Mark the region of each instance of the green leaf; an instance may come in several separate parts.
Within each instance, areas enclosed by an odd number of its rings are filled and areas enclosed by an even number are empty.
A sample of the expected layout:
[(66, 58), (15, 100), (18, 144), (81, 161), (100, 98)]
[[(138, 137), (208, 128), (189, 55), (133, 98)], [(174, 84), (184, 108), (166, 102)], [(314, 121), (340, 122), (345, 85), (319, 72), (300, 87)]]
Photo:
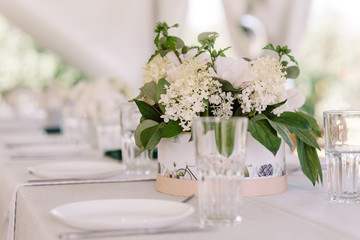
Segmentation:
[(273, 44), (270, 43), (266, 45), (263, 49), (271, 50), (275, 51), (275, 49), (273, 45)]
[(141, 133), (144, 129), (152, 127), (158, 124), (158, 122), (148, 119), (141, 121), (140, 123), (135, 130), (134, 135), (136, 145), (140, 148), (143, 147), (143, 146), (140, 139), (140, 135)]
[(282, 61), (281, 64), (284, 68), (286, 68), (288, 64), (288, 61)]
[(167, 55), (168, 53), (172, 51), (173, 50), (168, 49), (162, 50), (158, 51), (158, 53), (163, 57)]
[(289, 131), (294, 134), (298, 139), (299, 137), (301, 141), (311, 146), (320, 150), (320, 148), (316, 140), (312, 134), (310, 130), (306, 129), (301, 129), (290, 127), (289, 126)]
[(176, 136), (182, 133), (183, 133), (183, 128), (179, 125), (180, 123), (179, 119), (178, 121), (176, 121), (170, 120), (166, 125), (165, 123), (165, 127), (164, 127), (162, 132), (161, 135), (162, 138), (171, 138)]
[(323, 136), (321, 134), (321, 130), (315, 119), (311, 116), (303, 112), (297, 112), (297, 114), (298, 114), (305, 118), (309, 123), (312, 129), (314, 134), (318, 137), (319, 137)]
[(300, 72), (299, 68), (296, 66), (292, 66), (288, 67), (285, 69), (286, 73), (286, 78), (296, 79), (299, 76)]
[(311, 127), (309, 123), (305, 118), (298, 114), (294, 112), (284, 112), (279, 116), (274, 115), (272, 116), (268, 116), (270, 120), (280, 123), (288, 127), (292, 127), (304, 129), (310, 129)]
[[(155, 102), (159, 102), (160, 99), (162, 94), (166, 94), (166, 90), (165, 86), (169, 86), (171, 84), (164, 78), (160, 78), (162, 79), (159, 79), (157, 86), (157, 92), (156, 97), (157, 101)], [(160, 109), (164, 112), (163, 113), (165, 112), (165, 108), (163, 104), (159, 104)]]
[(250, 58), (244, 57), (243, 58), (244, 60), (248, 62), (252, 61)]
[(140, 140), (143, 147), (147, 150), (151, 150), (156, 147), (156, 145), (160, 142), (161, 138), (161, 134), (164, 127), (165, 127), (165, 123), (163, 122), (160, 123), (152, 127), (144, 129), (140, 134)]
[(322, 184), (323, 180), (320, 161), (315, 148), (312, 147), (306, 144), (299, 139), (297, 137), (297, 150), (301, 167), (303, 172), (309, 179), (313, 184), (313, 185), (320, 180)]
[(199, 114), (201, 115), (199, 116), (210, 116), (208, 115), (212, 112), (208, 111), (210, 110), (210, 104), (208, 99), (204, 99), (202, 100), (205, 104), (205, 110)]
[(292, 150), (294, 149), (294, 145), (288, 133), (288, 132), (287, 128), (283, 125), (279, 123), (274, 122), (269, 119), (268, 121), (269, 123), (276, 131), (288, 145)]
[(140, 100), (145, 96), (144, 93), (140, 92), (139, 95), (134, 98), (133, 101), (136, 100)]
[(298, 63), (293, 56), (287, 54), (287, 55), (291, 61), (295, 63), (297, 66), (298, 64)]
[(281, 102), (276, 104), (270, 105), (269, 104), (264, 112), (265, 115), (271, 114), (272, 111), (277, 108), (281, 106), (286, 103), (287, 100), (285, 100)]
[(156, 103), (158, 102), (157, 95), (157, 84), (153, 81), (152, 81), (143, 85), (140, 89), (142, 93)]
[(155, 38), (154, 41), (155, 46), (158, 46), (159, 36), (160, 38), (160, 33), (158, 33)]
[(221, 87), (223, 91), (227, 92), (240, 93), (241, 93), (241, 89), (235, 88), (233, 86), (229, 81), (219, 78), (215, 77), (213, 77), (213, 79), (219, 81), (222, 85)]
[(216, 145), (218, 150), (220, 154), (226, 157), (228, 157), (232, 154), (234, 147), (235, 132), (236, 126), (236, 122), (231, 121), (227, 122), (223, 122), (219, 121), (221, 122), (215, 123), (215, 135)]
[(266, 119), (260, 120), (254, 120), (255, 117), (260, 116), (258, 115), (253, 118), (249, 121), (248, 129), (252, 136), (260, 143), (264, 146), (271, 152), (275, 155), (277, 152), (279, 148), (281, 143), (281, 138), (277, 137), (277, 133), (271, 126)]
[(146, 151), (146, 150), (143, 146), (136, 152), (135, 157), (137, 157), (142, 153)]
[(185, 45), (182, 39), (181, 39), (177, 37), (176, 36), (177, 40), (175, 45), (176, 49), (182, 49)]
[(151, 119), (158, 122), (162, 122), (161, 115), (154, 107), (149, 105), (143, 101), (138, 100), (134, 100), (140, 112), (145, 119)]

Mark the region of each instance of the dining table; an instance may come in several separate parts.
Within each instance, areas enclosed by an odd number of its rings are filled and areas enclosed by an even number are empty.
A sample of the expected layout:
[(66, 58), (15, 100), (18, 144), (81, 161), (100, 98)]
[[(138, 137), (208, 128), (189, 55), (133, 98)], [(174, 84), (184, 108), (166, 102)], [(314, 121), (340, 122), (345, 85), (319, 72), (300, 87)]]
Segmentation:
[[(90, 161), (99, 162), (112, 162), (119, 161), (104, 156), (95, 148), (83, 149), (75, 154), (43, 157), (39, 155), (30, 157), (16, 155), (22, 146), (32, 146), (39, 149), (55, 145), (61, 149), (61, 143), (68, 141), (61, 134), (55, 135), (44, 134), (39, 128), (35, 128), (21, 122), (6, 119), (0, 121), (0, 240), (56, 240), (65, 234), (84, 231), (65, 224), (51, 214), (51, 210), (62, 205), (76, 202), (111, 199), (150, 199), (180, 202), (187, 197), (164, 194), (156, 190), (156, 161), (153, 162), (154, 168), (149, 175), (127, 175), (121, 172), (117, 176), (98, 179), (63, 179), (39, 181), (39, 177), (29, 173), (29, 167), (52, 162)], [(195, 212), (173, 226), (168, 226), (169, 232), (154, 233), (144, 232), (140, 234), (125, 237), (117, 236), (97, 239), (131, 239), (138, 240), (157, 239), (161, 240), (180, 239), (195, 240), (199, 239), (214, 240), (225, 239), (319, 239), (360, 239), (360, 204), (354, 203), (349, 204), (333, 202), (328, 199), (326, 176), (326, 169), (323, 170), (324, 180), (314, 186), (299, 169), (299, 163), (292, 164), (287, 173), (287, 190), (281, 194), (255, 197), (244, 197), (242, 205), (242, 220), (239, 224), (228, 226), (218, 226), (199, 228), (199, 220), (198, 201), (197, 196), (186, 203), (194, 208)], [(194, 227), (194, 231), (184, 231), (190, 227)], [(85, 239), (96, 239), (91, 237)]]

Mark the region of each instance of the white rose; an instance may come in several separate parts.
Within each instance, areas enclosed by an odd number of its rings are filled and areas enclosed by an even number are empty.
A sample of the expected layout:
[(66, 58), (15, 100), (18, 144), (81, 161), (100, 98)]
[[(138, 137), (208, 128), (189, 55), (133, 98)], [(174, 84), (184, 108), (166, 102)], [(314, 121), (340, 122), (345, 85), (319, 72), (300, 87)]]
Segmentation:
[(229, 81), (233, 86), (238, 87), (246, 83), (251, 82), (256, 79), (256, 74), (251, 71), (251, 67), (250, 63), (241, 58), (236, 60), (232, 58), (220, 57), (218, 57), (215, 63), (215, 69), (217, 73), (217, 77)]
[(287, 91), (287, 100), (286, 105), (289, 111), (294, 111), (298, 109), (304, 105), (306, 99), (299, 89), (293, 88), (288, 90)]

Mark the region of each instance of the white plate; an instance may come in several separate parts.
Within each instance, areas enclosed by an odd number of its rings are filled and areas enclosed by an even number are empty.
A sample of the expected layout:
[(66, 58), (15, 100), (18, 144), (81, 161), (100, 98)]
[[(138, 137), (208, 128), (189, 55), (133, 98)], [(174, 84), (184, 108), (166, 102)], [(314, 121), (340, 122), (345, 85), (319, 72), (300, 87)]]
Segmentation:
[(147, 228), (158, 228), (173, 225), (194, 213), (194, 208), (188, 204), (177, 202), (161, 200), (143, 199), (108, 199), (104, 200), (100, 200), (77, 202), (59, 206), (51, 210), (51, 214), (67, 225), (77, 228), (87, 230), (99, 230), (122, 229)]
[(104, 178), (113, 176), (120, 173), (125, 168), (122, 164), (114, 162), (94, 161), (68, 161), (64, 162), (59, 162), (43, 164), (30, 167), (28, 167), (28, 171), (33, 174), (39, 177), (46, 178), (66, 178), (89, 179)]

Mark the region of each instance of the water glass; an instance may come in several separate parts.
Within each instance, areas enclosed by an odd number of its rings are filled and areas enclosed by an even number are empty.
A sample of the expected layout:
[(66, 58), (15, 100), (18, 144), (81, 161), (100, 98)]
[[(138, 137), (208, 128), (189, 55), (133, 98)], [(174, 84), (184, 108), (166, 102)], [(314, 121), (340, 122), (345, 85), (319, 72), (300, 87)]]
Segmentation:
[(118, 151), (121, 149), (121, 143), (120, 120), (120, 102), (116, 100), (110, 99), (106, 99), (102, 100), (98, 100), (96, 106), (96, 125), (98, 144), (99, 149), (103, 152)]
[(243, 117), (220, 118), (214, 117), (200, 117), (193, 120), (193, 129), (196, 148), (196, 160), (199, 176), (198, 181), (199, 207), (200, 221), (201, 225), (232, 225), (241, 222), (242, 192), (242, 182), (244, 175), (245, 156), (246, 136), (248, 119)]
[(122, 142), (122, 155), (123, 161), (126, 167), (126, 174), (150, 174), (150, 167), (151, 155), (146, 151), (137, 156), (139, 149), (136, 144), (134, 134), (136, 128), (140, 121), (141, 115), (135, 103), (123, 103), (120, 108), (120, 119)]
[(325, 149), (326, 155), (327, 175), (329, 199), (339, 202), (352, 203), (360, 201), (360, 186), (359, 177), (360, 171), (359, 167), (360, 157), (360, 111), (326, 111), (323, 113), (325, 132)]

